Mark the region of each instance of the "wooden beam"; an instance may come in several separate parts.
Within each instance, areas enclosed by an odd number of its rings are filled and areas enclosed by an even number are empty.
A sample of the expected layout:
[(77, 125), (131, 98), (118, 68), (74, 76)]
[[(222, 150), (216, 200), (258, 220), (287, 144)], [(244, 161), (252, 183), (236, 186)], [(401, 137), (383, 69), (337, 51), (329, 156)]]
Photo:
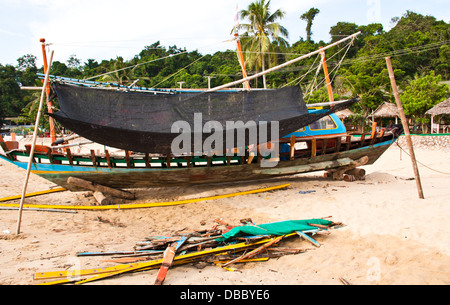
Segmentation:
[(127, 191), (119, 190), (108, 187), (94, 183), (89, 181), (74, 177), (69, 177), (67, 181), (68, 183), (79, 187), (82, 188), (94, 191), (98, 191), (103, 193), (108, 194), (114, 197), (125, 199), (134, 200), (135, 198), (134, 194), (131, 193)]
[(93, 195), (97, 202), (101, 205), (108, 205), (113, 204), (113, 201), (109, 198), (105, 196), (102, 192), (96, 191), (93, 194)]
[(330, 177), (334, 179), (335, 180), (340, 180), (344, 179), (344, 174), (348, 171), (357, 167), (360, 166), (367, 164), (369, 160), (368, 156), (365, 156), (355, 161), (353, 161), (349, 164), (329, 171), (327, 172), (326, 177)]

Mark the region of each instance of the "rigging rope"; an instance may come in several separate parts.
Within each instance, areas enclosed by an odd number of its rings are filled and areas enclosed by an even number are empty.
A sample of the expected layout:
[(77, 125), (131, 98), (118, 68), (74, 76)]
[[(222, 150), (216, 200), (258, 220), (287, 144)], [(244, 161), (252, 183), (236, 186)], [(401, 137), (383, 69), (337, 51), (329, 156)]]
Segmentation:
[[(446, 173), (446, 172), (439, 171), (428, 166), (424, 164), (416, 159), (416, 162), (429, 169), (438, 173), (446, 175), (450, 175), (450, 173)], [(398, 143), (398, 141), (395, 142), (398, 147), (405, 153), (409, 156), (411, 155), (403, 149)]]
[(138, 64), (130, 66), (112, 71), (103, 74), (83, 79), (85, 80), (89, 80), (97, 78), (103, 76), (118, 72), (143, 65), (165, 59), (171, 57), (177, 56), (188, 52), (189, 51), (185, 51), (178, 53), (174, 54), (170, 54), (170, 55), (152, 60), (142, 63), (138, 63)]
[[(337, 55), (338, 54), (343, 50), (346, 48), (346, 50), (343, 56), (337, 65), (331, 70), (329, 74), (334, 74), (333, 79), (332, 77), (331, 83), (336, 78), (337, 74), (337, 72), (342, 64), (353, 42), (353, 39), (352, 41), (348, 43), (348, 45), (342, 48), (337, 52), (328, 59), (330, 59)], [(316, 75), (310, 88), (311, 88), (310, 92), (306, 93), (305, 96), (308, 96), (308, 102), (313, 91), (318, 90), (316, 89), (322, 86), (325, 81), (325, 77), (316, 85), (318, 86), (313, 87), (316, 81), (317, 76), (320, 69), (320, 65), (317, 70)]]
[(184, 70), (196, 62), (204, 58), (207, 55), (203, 55), (203, 56), (194, 61), (178, 71), (169, 76), (162, 81), (152, 87), (152, 89), (156, 88), (159, 85), (167, 80), (171, 78), (177, 74)]

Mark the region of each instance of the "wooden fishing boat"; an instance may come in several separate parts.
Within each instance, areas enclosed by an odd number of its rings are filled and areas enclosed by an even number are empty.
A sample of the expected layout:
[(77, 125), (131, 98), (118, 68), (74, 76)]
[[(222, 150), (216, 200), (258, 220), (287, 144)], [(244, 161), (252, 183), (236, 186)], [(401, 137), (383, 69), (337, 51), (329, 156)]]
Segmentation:
[[(231, 182), (255, 180), (324, 170), (333, 171), (333, 178), (340, 178), (345, 171), (359, 166), (372, 164), (391, 146), (402, 131), (398, 129), (383, 129), (378, 132), (374, 127), (370, 134), (348, 134), (343, 124), (333, 112), (349, 107), (360, 99), (356, 98), (341, 102), (332, 102), (325, 107), (321, 105), (307, 106), (304, 102), (299, 88), (289, 88), (277, 90), (219, 92), (227, 87), (248, 81), (261, 75), (257, 74), (238, 81), (207, 90), (203, 93), (169, 92), (162, 90), (145, 90), (141, 88), (118, 87), (113, 90), (97, 89), (98, 83), (54, 77), (54, 89), (62, 106), (59, 112), (53, 113), (49, 107), (49, 114), (71, 130), (100, 144), (122, 149), (122, 155), (110, 154), (106, 148), (102, 154), (91, 150), (89, 154), (76, 153), (66, 146), (59, 146), (52, 135), (52, 146), (35, 145), (35, 134), (32, 145), (25, 145), (25, 149), (19, 149), (19, 143), (12, 141), (5, 142), (0, 137), (0, 145), (4, 151), (0, 158), (68, 189), (76, 191), (79, 187), (68, 182), (70, 177), (77, 178), (100, 185), (113, 188), (143, 188), (160, 186)], [(169, 128), (175, 119), (185, 119), (189, 122), (195, 112), (205, 115), (205, 120), (234, 120), (275, 121), (281, 125), (277, 137), (266, 138), (269, 142), (244, 142), (245, 145), (228, 147), (213, 154), (191, 148), (188, 153), (173, 155), (169, 148), (174, 136)], [(106, 102), (97, 110), (89, 105), (100, 97)], [(49, 75), (47, 66), (44, 84), (50, 101)], [(300, 57), (277, 67), (279, 68), (324, 50), (320, 50)], [(158, 108), (156, 112), (147, 112), (147, 108)], [(270, 68), (263, 73), (269, 73), (276, 68)], [(355, 38), (358, 33), (343, 40)], [(145, 121), (149, 118), (153, 119), (150, 123)], [(42, 104), (44, 90), (40, 98)], [(149, 94), (157, 96), (149, 99)], [(108, 108), (113, 116), (109, 116)]]
[[(331, 134), (345, 128), (340, 120), (335, 116), (325, 118), (324, 120), (332, 119), (339, 127), (319, 130), (314, 134), (314, 129), (309, 129), (309, 136), (301, 136), (301, 129), (271, 145), (280, 145), (280, 157), (274, 161), (276, 165), (272, 167), (261, 167), (261, 162), (264, 158), (257, 150), (255, 156), (248, 148), (242, 157), (237, 150), (232, 156), (193, 156), (175, 157), (169, 154), (136, 153), (125, 150), (122, 156), (112, 155), (106, 149), (101, 155), (92, 150), (90, 155), (73, 153), (69, 148), (56, 150), (46, 146), (36, 145), (31, 172), (67, 189), (75, 191), (80, 189), (66, 181), (71, 176), (114, 188), (143, 188), (159, 186), (167, 186), (256, 180), (317, 171), (354, 168), (358, 166), (373, 164), (395, 141), (401, 132), (399, 129), (374, 131), (369, 134)], [(31, 145), (26, 145), (24, 149), (18, 149), (18, 142), (1, 141), (0, 145), (6, 153), (0, 154), (0, 158), (26, 170), (30, 153)]]

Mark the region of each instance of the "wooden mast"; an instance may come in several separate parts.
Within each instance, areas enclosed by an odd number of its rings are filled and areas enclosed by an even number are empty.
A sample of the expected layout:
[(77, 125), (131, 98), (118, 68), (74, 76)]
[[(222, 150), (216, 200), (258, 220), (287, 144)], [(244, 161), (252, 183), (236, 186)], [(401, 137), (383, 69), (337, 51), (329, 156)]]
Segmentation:
[(326, 61), (325, 52), (323, 49), (323, 47), (319, 47), (322, 60), (322, 64), (325, 76), (328, 93), (330, 103), (331, 102), (335, 101), (334, 100), (332, 88), (331, 83), (329, 76), (327, 65)]
[[(235, 27), (234, 36), (237, 46), (237, 54), (240, 65), (242, 70), (243, 75), (243, 79), (248, 77), (243, 56), (241, 45), (238, 32), (239, 21), (238, 8), (236, 5), (236, 13), (235, 20), (236, 24)], [(250, 88), (249, 81), (244, 81), (244, 86), (246, 90), (250, 91)]]
[[(46, 39), (42, 38), (40, 40), (42, 48), (44, 67), (44, 74), (47, 74), (48, 69), (49, 69), (47, 60), (47, 56), (45, 48), (45, 40)], [(55, 123), (53, 118), (49, 116), (50, 134), (52, 144), (56, 141), (56, 138)], [(53, 113), (53, 104), (51, 100), (49, 99), (50, 91), (50, 86), (48, 83), (46, 87), (47, 105), (47, 109), (48, 113)]]
[[(235, 32), (234, 37), (235, 35), (237, 46), (237, 53), (238, 57), (241, 67), (243, 75), (243, 78), (247, 78), (248, 76), (246, 71), (245, 62), (244, 60), (242, 51), (239, 37), (237, 32)], [(250, 86), (248, 81), (245, 81), (244, 84), (245, 89), (250, 91)]]

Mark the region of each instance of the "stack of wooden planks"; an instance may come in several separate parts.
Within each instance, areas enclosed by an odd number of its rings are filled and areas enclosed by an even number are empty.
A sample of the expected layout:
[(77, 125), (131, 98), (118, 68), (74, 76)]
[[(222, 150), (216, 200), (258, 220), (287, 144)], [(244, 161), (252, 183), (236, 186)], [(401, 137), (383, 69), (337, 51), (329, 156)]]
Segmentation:
[(300, 231), (293, 229), (292, 232), (279, 235), (274, 234), (253, 236), (239, 235), (221, 242), (221, 237), (231, 229), (242, 226), (250, 226), (259, 227), (251, 222), (251, 219), (243, 219), (237, 227), (216, 219), (217, 224), (210, 229), (180, 233), (174, 236), (150, 236), (143, 240), (137, 242), (132, 250), (123, 251), (91, 252), (78, 252), (77, 257), (100, 256), (110, 257), (103, 261), (118, 264), (114, 266), (70, 271), (39, 272), (34, 275), (34, 280), (52, 280), (41, 284), (51, 285), (71, 283), (80, 284), (109, 278), (119, 275), (155, 269), (159, 269), (154, 284), (162, 285), (170, 268), (185, 264), (213, 264), (230, 271), (237, 270), (230, 266), (235, 264), (259, 261), (266, 261), (272, 258), (301, 253), (308, 250), (304, 248), (291, 248), (281, 247), (282, 242), (291, 238), (299, 237), (319, 247), (319, 243), (309, 235), (321, 234), (326, 235), (330, 234), (330, 229), (338, 228), (343, 224), (330, 222), (329, 226), (310, 224), (314, 229)]

